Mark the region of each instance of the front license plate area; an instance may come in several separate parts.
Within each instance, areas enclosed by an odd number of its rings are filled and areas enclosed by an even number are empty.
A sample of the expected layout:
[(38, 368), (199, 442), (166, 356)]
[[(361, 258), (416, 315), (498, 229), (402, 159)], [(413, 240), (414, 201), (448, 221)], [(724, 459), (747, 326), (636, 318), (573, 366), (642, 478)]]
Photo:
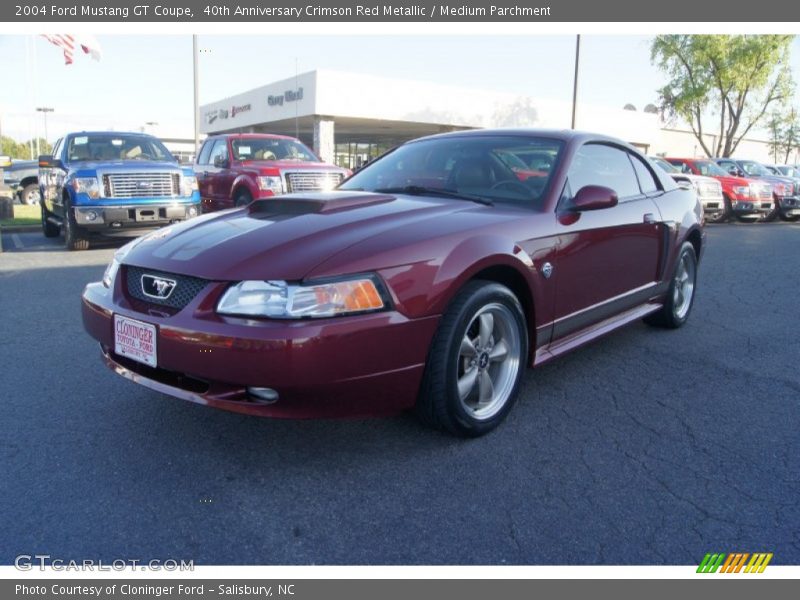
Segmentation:
[(152, 208), (136, 208), (136, 221), (141, 221), (145, 222), (158, 220), (159, 216), (159, 213), (158, 209)]
[(155, 325), (150, 324), (118, 315), (114, 315), (114, 329), (115, 353), (152, 367), (157, 367), (157, 338)]

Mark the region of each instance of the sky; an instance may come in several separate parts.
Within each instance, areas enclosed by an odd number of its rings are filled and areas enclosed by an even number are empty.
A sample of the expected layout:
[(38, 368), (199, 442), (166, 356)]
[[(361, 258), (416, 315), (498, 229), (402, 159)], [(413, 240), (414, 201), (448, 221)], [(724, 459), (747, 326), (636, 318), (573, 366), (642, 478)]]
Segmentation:
[[(204, 104), (278, 80), (319, 68), (426, 81), (571, 102), (575, 43), (575, 36), (283, 36), (203, 36), (199, 37), (200, 104)], [(193, 136), (191, 36), (97, 35), (104, 54), (99, 63), (79, 54), (72, 65), (65, 66), (61, 50), (39, 36), (0, 35), (4, 82), (18, 82), (0, 89), (0, 126), (2, 134), (26, 140), (36, 127), (43, 136), (43, 117), (32, 112), (32, 107), (48, 106), (56, 111), (48, 116), (48, 136), (51, 140), (71, 129), (87, 128), (146, 129), (160, 135)], [(657, 102), (657, 89), (666, 82), (663, 75), (649, 63), (649, 36), (618, 35), (610, 36), (581, 36), (579, 102), (619, 108), (629, 103), (642, 110), (646, 104)], [(795, 40), (791, 59), (795, 78), (800, 82), (800, 40)], [(29, 67), (35, 54), (35, 77)]]

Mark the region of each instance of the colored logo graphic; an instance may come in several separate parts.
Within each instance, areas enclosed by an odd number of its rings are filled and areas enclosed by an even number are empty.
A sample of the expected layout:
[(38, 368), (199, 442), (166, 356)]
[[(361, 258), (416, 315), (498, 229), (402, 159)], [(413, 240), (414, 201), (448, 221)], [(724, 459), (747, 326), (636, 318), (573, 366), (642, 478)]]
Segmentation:
[(773, 556), (773, 553), (755, 553), (751, 554), (747, 553), (707, 553), (704, 557), (697, 569), (696, 573), (715, 573), (719, 570), (720, 573), (763, 573)]

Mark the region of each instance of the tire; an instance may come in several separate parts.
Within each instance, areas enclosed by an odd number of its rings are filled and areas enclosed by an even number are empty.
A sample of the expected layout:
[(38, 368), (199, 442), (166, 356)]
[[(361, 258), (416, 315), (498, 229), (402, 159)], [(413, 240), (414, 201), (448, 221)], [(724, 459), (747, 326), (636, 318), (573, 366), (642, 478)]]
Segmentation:
[(58, 236), (60, 232), (60, 227), (49, 221), (50, 214), (45, 207), (43, 203), (40, 203), (41, 211), (41, 222), (43, 234), (47, 238), (54, 238)]
[(760, 222), (772, 222), (776, 220), (779, 216), (781, 212), (779, 201), (776, 199), (774, 199), (773, 206), (772, 210), (764, 215), (757, 220)]
[(76, 224), (73, 212), (72, 212), (70, 203), (65, 198), (64, 207), (64, 212), (63, 227), (66, 247), (70, 250), (76, 250), (80, 251), (89, 249), (89, 242), (84, 231)]
[(731, 201), (729, 197), (724, 194), (723, 197), (723, 203), (724, 207), (723, 211), (712, 216), (706, 218), (707, 221), (711, 223), (722, 223), (726, 222), (731, 219), (732, 212)]
[(26, 205), (32, 205), (40, 203), (40, 192), (38, 183), (33, 183), (25, 186), (19, 195), (20, 203)]
[(243, 207), (249, 205), (253, 200), (252, 196), (248, 190), (243, 189), (238, 191), (235, 197), (234, 204), (235, 207)]
[(426, 425), (465, 437), (476, 437), (489, 432), (499, 425), (511, 409), (516, 399), (528, 356), (528, 338), (525, 314), (516, 296), (506, 287), (493, 282), (477, 280), (469, 283), (455, 296), (443, 316), (430, 348), (416, 408), (417, 415)]
[(689, 242), (684, 242), (680, 250), (679, 256), (666, 298), (664, 305), (659, 311), (645, 317), (645, 322), (651, 325), (674, 329), (679, 328), (687, 321), (694, 303), (696, 289), (697, 271), (697, 258), (693, 245)]
[(796, 222), (800, 220), (800, 215), (786, 215), (782, 210), (780, 213), (780, 219), (787, 222)]

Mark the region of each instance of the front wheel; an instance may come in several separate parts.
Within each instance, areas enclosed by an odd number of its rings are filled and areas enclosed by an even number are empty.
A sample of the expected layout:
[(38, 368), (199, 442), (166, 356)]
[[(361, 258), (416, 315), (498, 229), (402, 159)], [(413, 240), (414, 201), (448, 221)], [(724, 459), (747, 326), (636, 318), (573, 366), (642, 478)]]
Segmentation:
[(430, 348), (424, 377), (416, 407), (418, 415), (426, 424), (461, 436), (474, 437), (490, 432), (505, 418), (516, 400), (528, 353), (528, 340), (525, 314), (516, 296), (506, 286), (486, 281), (473, 281), (466, 285), (453, 300), (444, 315)]
[(249, 191), (245, 190), (238, 191), (236, 195), (234, 203), (235, 207), (243, 207), (249, 205), (253, 200), (252, 196)]
[(660, 310), (646, 317), (645, 321), (649, 324), (669, 328), (677, 328), (681, 326), (687, 321), (693, 305), (696, 287), (697, 269), (697, 258), (693, 245), (689, 242), (683, 242), (673, 277), (667, 295), (666, 301)]
[(89, 247), (89, 242), (84, 231), (77, 226), (72, 208), (68, 201), (64, 201), (64, 217), (63, 221), (64, 225), (65, 246), (70, 250), (87, 250)]
[(732, 212), (731, 200), (727, 195), (723, 195), (723, 207), (721, 211), (716, 213), (712, 213), (706, 216), (706, 221), (713, 223), (722, 223), (726, 222), (730, 219)]
[(773, 207), (768, 213), (764, 213), (759, 219), (760, 222), (772, 222), (776, 220), (779, 216), (781, 212), (780, 202), (776, 198), (773, 203)]

